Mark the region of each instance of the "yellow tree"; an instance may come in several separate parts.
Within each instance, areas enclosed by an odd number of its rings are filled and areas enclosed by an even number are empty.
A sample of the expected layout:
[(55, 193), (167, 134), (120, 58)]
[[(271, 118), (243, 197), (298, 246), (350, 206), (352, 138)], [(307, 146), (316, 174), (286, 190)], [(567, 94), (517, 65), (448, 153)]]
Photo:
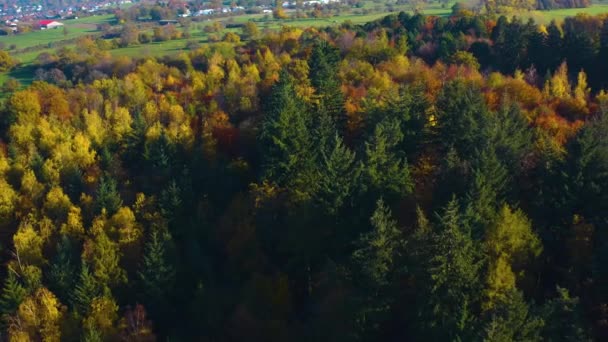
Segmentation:
[(577, 86), (575, 87), (574, 94), (575, 99), (580, 105), (585, 106), (590, 95), (591, 90), (588, 86), (586, 73), (582, 70), (578, 73), (577, 80)]
[(489, 269), (485, 294), (487, 300), (484, 304), (485, 309), (492, 308), (496, 302), (504, 298), (510, 290), (515, 289), (516, 279), (514, 268), (520, 270), (533, 258), (538, 256), (542, 250), (542, 245), (537, 235), (533, 232), (530, 221), (521, 210), (514, 211), (505, 204), (500, 210), (496, 222), (489, 230), (485, 238), (485, 245), (489, 255)]
[(60, 327), (65, 309), (52, 292), (45, 288), (41, 287), (23, 301), (19, 307), (17, 314), (11, 320), (11, 324), (9, 330), (9, 341), (30, 341), (59, 342), (61, 339), (61, 331)]

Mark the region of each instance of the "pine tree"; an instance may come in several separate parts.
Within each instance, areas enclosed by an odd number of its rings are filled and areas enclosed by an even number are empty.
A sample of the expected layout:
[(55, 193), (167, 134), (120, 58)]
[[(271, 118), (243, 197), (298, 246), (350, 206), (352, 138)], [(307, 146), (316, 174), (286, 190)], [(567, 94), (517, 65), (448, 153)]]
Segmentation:
[[(608, 75), (608, 18), (604, 18), (602, 29), (600, 35), (600, 47), (595, 64), (598, 66), (598, 71), (599, 75)], [(600, 82), (599, 86), (605, 89), (608, 85), (608, 79), (604, 78)]]
[(447, 206), (439, 218), (438, 231), (433, 239), (433, 254), (430, 259), (428, 269), (430, 280), (427, 297), (428, 301), (423, 311), (426, 311), (425, 324), (428, 339), (432, 337), (438, 340), (469, 340), (474, 332), (477, 322), (477, 315), (475, 311), (480, 299), (480, 264), (477, 247), (471, 237), (471, 229), (460, 213), (460, 206), (457, 200), (453, 199)]
[(311, 172), (314, 165), (311, 140), (312, 135), (309, 129), (311, 122), (304, 104), (296, 95), (291, 77), (284, 69), (280, 74), (280, 80), (273, 86), (259, 136), (260, 146), (263, 158), (262, 179), (274, 182), (281, 186), (291, 187), (296, 191), (307, 193), (314, 191), (311, 187), (316, 183), (311, 180), (313, 176)]
[(0, 311), (4, 317), (4, 315), (12, 315), (18, 308), (27, 295), (27, 291), (18, 281), (14, 273), (10, 270), (9, 270), (2, 292), (0, 299)]
[(479, 133), (482, 127), (485, 127), (488, 114), (485, 101), (480, 90), (477, 86), (463, 79), (459, 78), (446, 84), (443, 88), (437, 99), (437, 123), (434, 127), (434, 131), (436, 135), (436, 140), (447, 151), (450, 147), (454, 147), (459, 156), (465, 160), (469, 160), (479, 146), (483, 146), (485, 142)]
[(512, 175), (518, 175), (521, 171), (521, 161), (524, 156), (532, 150), (534, 134), (520, 107), (517, 103), (506, 100), (504, 100), (498, 110), (494, 115), (490, 115), (485, 127), (481, 133), (484, 139), (487, 139), (488, 143), (495, 151), (497, 157)]
[(372, 228), (369, 232), (362, 234), (357, 242), (357, 248), (352, 255), (354, 276), (354, 282), (359, 285), (359, 308), (357, 316), (357, 324), (361, 329), (363, 334), (369, 334), (377, 331), (381, 322), (386, 320), (391, 303), (394, 299), (389, 286), (395, 271), (397, 259), (403, 251), (405, 243), (396, 221), (392, 219), (391, 211), (384, 203), (382, 199), (377, 201), (376, 208), (370, 220)]
[(472, 222), (473, 227), (473, 237), (480, 238), (484, 230), (494, 220), (497, 207), (504, 199), (508, 184), (509, 175), (505, 167), (498, 159), (492, 149), (486, 148), (481, 154), (475, 162), (477, 165), (473, 166), (473, 177), (467, 195), (467, 213)]
[(547, 64), (547, 71), (555, 71), (564, 60), (562, 32), (560, 28), (556, 22), (553, 19), (547, 29), (548, 34), (547, 39), (547, 50), (552, 52), (548, 55)]
[(399, 152), (396, 148), (403, 138), (403, 134), (396, 120), (386, 119), (377, 125), (372, 136), (368, 140), (365, 144), (364, 175), (365, 182), (372, 194), (380, 195), (384, 195), (392, 200), (403, 197), (412, 191), (413, 185), (406, 160), (400, 156)]
[(544, 323), (542, 319), (534, 315), (530, 307), (526, 302), (521, 292), (513, 288), (493, 309), (485, 313), (482, 336), (484, 341), (492, 342), (529, 341), (542, 341), (540, 334)]
[(49, 275), (50, 287), (57, 296), (62, 302), (67, 302), (70, 293), (76, 280), (78, 272), (75, 264), (73, 261), (73, 252), (71, 240), (66, 235), (62, 235), (60, 241), (57, 245), (57, 250), (55, 258), (50, 268)]
[(430, 107), (430, 105), (423, 88), (419, 85), (413, 86), (404, 86), (399, 88), (398, 96), (390, 97), (386, 104), (370, 110), (366, 118), (366, 126), (370, 128), (368, 134), (372, 135), (377, 124), (388, 118), (394, 119), (398, 122), (404, 137), (398, 147), (398, 149), (406, 153), (407, 156), (415, 156), (420, 149), (420, 147), (427, 137), (426, 124), (428, 120), (426, 114)]
[(89, 271), (88, 265), (83, 260), (81, 267), (79, 278), (73, 291), (71, 294), (71, 304), (76, 312), (82, 315), (86, 315), (94, 298), (102, 294), (100, 286), (94, 277)]
[(331, 118), (339, 131), (343, 133), (346, 128), (346, 118), (344, 106), (344, 97), (339, 79), (336, 75), (338, 74), (338, 64), (340, 60), (339, 50), (335, 47), (332, 47), (327, 41), (323, 40), (314, 44), (309, 62), (311, 84), (316, 90), (317, 98), (319, 102), (318, 111), (323, 113)]
[(546, 303), (543, 307), (542, 314), (546, 323), (542, 333), (543, 340), (552, 341), (592, 341), (588, 334), (587, 330), (584, 325), (584, 314), (580, 306), (578, 297), (571, 297), (567, 289), (557, 286), (557, 296)]
[(169, 238), (166, 233), (161, 235), (155, 231), (151, 235), (149, 240), (146, 244), (144, 257), (138, 275), (142, 289), (141, 298), (150, 312), (151, 316), (160, 320), (163, 314), (166, 315), (170, 307), (170, 302), (175, 282), (175, 272), (171, 265), (167, 261), (168, 256), (167, 243)]
[(96, 203), (97, 212), (101, 213), (104, 208), (106, 211), (107, 215), (112, 216), (122, 205), (122, 200), (117, 190), (117, 186), (116, 182), (112, 177), (106, 176), (107, 177), (102, 177), (98, 185)]
[(333, 142), (328, 143), (327, 152), (322, 150), (319, 171), (319, 191), (315, 198), (319, 203), (319, 207), (326, 211), (329, 215), (337, 215), (341, 208), (349, 204), (347, 202), (354, 194), (358, 185), (361, 172), (361, 165), (355, 160), (355, 154), (345, 145), (336, 133)]

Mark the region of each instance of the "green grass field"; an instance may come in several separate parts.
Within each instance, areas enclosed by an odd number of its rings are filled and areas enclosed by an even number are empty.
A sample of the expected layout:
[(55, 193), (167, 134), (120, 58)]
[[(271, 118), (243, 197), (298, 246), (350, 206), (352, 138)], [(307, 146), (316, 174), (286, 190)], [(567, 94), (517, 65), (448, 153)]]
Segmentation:
[(595, 15), (605, 14), (608, 13), (608, 3), (598, 3), (586, 8), (559, 9), (548, 11), (532, 11), (521, 16), (533, 18), (536, 22), (543, 23), (548, 23), (553, 20), (561, 21), (568, 17), (576, 16), (577, 14), (582, 13), (594, 16)]
[(113, 15), (104, 15), (102, 16), (94, 16), (78, 19), (62, 21), (67, 29), (67, 36), (64, 32), (63, 28), (59, 28), (47, 30), (38, 30), (16, 35), (6, 36), (0, 36), (0, 42), (5, 44), (6, 48), (14, 44), (18, 50), (39, 45), (48, 44), (54, 42), (76, 38), (86, 34), (91, 34), (96, 32), (96, 25), (101, 23), (113, 21), (114, 17)]

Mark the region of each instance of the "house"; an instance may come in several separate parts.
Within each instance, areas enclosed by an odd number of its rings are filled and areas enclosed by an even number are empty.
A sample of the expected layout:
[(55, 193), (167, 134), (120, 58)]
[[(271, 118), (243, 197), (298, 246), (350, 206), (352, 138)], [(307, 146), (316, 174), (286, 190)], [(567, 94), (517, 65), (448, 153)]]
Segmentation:
[(49, 29), (56, 28), (64, 26), (64, 24), (60, 22), (53, 20), (42, 20), (38, 23), (41, 29)]

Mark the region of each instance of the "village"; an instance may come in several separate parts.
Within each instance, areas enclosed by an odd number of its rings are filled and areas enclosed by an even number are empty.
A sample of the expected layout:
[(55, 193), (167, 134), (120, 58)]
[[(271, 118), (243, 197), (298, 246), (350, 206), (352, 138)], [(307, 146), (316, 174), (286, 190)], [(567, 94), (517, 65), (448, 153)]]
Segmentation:
[[(25, 5), (21, 6), (16, 4), (0, 7), (0, 35), (22, 33), (34, 30), (56, 29), (64, 26), (64, 21), (93, 15), (110, 14), (117, 10), (124, 9), (141, 0), (97, 1), (93, 0), (76, 6), (69, 6), (65, 8), (45, 8), (41, 5)], [(288, 12), (295, 11), (298, 6), (302, 8), (311, 8), (340, 2), (340, 0), (309, 0), (307, 1), (286, 1), (272, 5), (268, 1), (254, 5), (250, 3), (240, 5), (233, 1), (229, 6), (217, 1), (210, 2), (206, 1), (193, 5), (182, 2), (177, 13), (170, 17), (155, 18), (149, 15), (136, 17), (136, 21), (157, 21), (162, 25), (175, 22), (180, 18), (191, 18), (229, 16), (244, 14), (272, 14), (275, 7), (280, 6)]]
[(65, 8), (46, 8), (42, 5), (36, 4), (29, 5), (9, 4), (0, 7), (0, 22), (4, 24), (5, 29), (0, 31), (0, 35), (19, 32), (22, 23), (26, 23), (36, 29), (51, 29), (64, 26), (61, 20), (77, 19), (80, 16), (86, 16), (106, 13), (106, 12), (132, 4), (133, 0), (103, 1), (90, 0), (92, 1), (83, 2), (77, 6), (69, 6)]

